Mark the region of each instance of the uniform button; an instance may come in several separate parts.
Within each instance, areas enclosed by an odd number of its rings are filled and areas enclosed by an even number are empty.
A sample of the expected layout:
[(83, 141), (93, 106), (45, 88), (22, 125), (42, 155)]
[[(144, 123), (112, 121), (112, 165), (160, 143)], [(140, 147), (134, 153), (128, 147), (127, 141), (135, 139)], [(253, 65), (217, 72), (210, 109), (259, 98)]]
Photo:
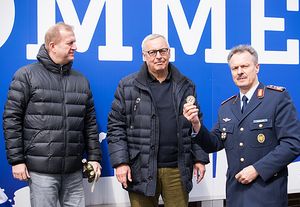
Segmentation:
[(244, 131), (244, 128), (242, 127), (241, 126), (240, 131)]
[(222, 128), (223, 131), (226, 131), (226, 128)]
[(152, 176), (149, 176), (148, 179), (151, 180), (152, 180)]
[(135, 127), (132, 125), (131, 124), (130, 129), (133, 129)]
[(155, 146), (153, 144), (151, 147), (151, 150), (154, 150), (155, 148)]
[(275, 172), (274, 177), (277, 177), (279, 175), (276, 173)]
[(258, 125), (260, 129), (261, 128), (263, 127), (263, 124), (260, 124)]
[(240, 158), (240, 161), (243, 162), (244, 162), (245, 159), (244, 158)]
[(240, 142), (239, 145), (241, 147), (245, 146), (244, 145), (243, 142)]

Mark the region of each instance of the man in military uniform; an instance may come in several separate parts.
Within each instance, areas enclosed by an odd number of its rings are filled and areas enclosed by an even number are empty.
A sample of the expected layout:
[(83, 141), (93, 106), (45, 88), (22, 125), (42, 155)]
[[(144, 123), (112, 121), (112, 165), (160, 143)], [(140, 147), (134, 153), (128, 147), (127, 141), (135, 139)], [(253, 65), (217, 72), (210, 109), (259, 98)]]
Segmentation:
[(231, 97), (222, 103), (218, 115), (218, 121), (210, 133), (201, 123), (197, 115), (198, 111), (197, 107), (189, 102), (184, 105), (183, 114), (193, 124), (194, 140), (207, 152), (215, 152), (225, 148), (228, 164), (226, 190), (227, 206), (232, 207), (282, 207), (287, 206), (288, 201), (287, 196), (287, 165), (291, 162), (299, 155), (300, 149), (300, 124), (297, 118), (297, 113), (295, 108), (287, 91), (283, 87), (271, 86), (265, 86), (258, 81), (259, 66), (257, 53), (251, 46), (245, 45), (239, 45), (231, 50), (228, 56), (228, 62), (231, 72), (233, 80), (239, 89), (239, 94)]

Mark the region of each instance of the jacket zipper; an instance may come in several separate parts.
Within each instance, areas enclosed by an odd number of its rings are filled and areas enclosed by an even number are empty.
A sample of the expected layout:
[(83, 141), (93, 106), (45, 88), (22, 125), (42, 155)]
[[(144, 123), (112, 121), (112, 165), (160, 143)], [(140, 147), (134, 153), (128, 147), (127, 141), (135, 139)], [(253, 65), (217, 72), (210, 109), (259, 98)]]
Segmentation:
[(66, 125), (66, 121), (65, 98), (63, 83), (63, 66), (60, 66), (60, 77), (61, 91), (62, 107), (62, 128), (63, 132), (64, 146), (64, 158), (62, 164), (63, 174), (65, 171), (65, 159), (67, 152), (66, 154), (67, 149), (66, 138), (66, 129), (65, 131)]
[[(158, 132), (159, 126), (159, 121), (157, 119), (157, 109), (150, 89), (140, 84), (135, 85), (142, 90), (145, 90), (150, 96), (152, 100), (152, 104), (154, 108), (155, 112), (154, 126), (154, 146), (158, 146), (159, 144), (159, 130)], [(155, 159), (153, 159), (152, 164), (152, 166), (153, 172), (151, 172), (148, 174), (148, 178), (150, 176), (155, 176), (155, 171), (157, 171), (157, 164), (155, 169), (155, 160), (157, 160), (158, 152), (159, 151), (155, 149), (154, 155), (155, 157)], [(151, 143), (150, 145), (150, 152), (151, 150)], [(158, 125), (158, 127), (155, 126)], [(151, 178), (154, 179), (154, 177)], [(147, 190), (148, 192), (148, 189)]]

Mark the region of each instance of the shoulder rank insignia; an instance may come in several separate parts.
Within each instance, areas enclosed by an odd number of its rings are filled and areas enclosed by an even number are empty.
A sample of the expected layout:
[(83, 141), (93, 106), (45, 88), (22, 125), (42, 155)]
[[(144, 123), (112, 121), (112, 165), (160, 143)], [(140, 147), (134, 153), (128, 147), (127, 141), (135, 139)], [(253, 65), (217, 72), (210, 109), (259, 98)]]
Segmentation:
[(286, 89), (285, 88), (280, 86), (271, 85), (267, 85), (269, 86), (266, 86), (266, 88), (277, 91), (282, 92)]
[(230, 97), (222, 102), (221, 105), (225, 104), (227, 102), (232, 99), (236, 97), (238, 95), (234, 95)]

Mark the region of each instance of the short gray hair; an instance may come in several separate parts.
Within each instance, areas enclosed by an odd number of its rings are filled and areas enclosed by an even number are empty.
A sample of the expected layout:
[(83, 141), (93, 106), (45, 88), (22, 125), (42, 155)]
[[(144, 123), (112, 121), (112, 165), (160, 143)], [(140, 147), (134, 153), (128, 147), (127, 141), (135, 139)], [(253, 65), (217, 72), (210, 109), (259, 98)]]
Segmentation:
[(143, 51), (144, 51), (146, 42), (149, 42), (147, 41), (155, 39), (160, 38), (164, 39), (168, 46), (169, 48), (169, 43), (168, 41), (163, 35), (159, 34), (149, 34), (151, 35), (147, 35), (142, 42), (141, 46)]
[(227, 60), (228, 64), (234, 54), (240, 53), (247, 52), (251, 54), (256, 65), (257, 63), (258, 65), (258, 56), (257, 52), (253, 47), (249, 45), (241, 44), (242, 45), (238, 45), (232, 48), (230, 52), (227, 57)]

